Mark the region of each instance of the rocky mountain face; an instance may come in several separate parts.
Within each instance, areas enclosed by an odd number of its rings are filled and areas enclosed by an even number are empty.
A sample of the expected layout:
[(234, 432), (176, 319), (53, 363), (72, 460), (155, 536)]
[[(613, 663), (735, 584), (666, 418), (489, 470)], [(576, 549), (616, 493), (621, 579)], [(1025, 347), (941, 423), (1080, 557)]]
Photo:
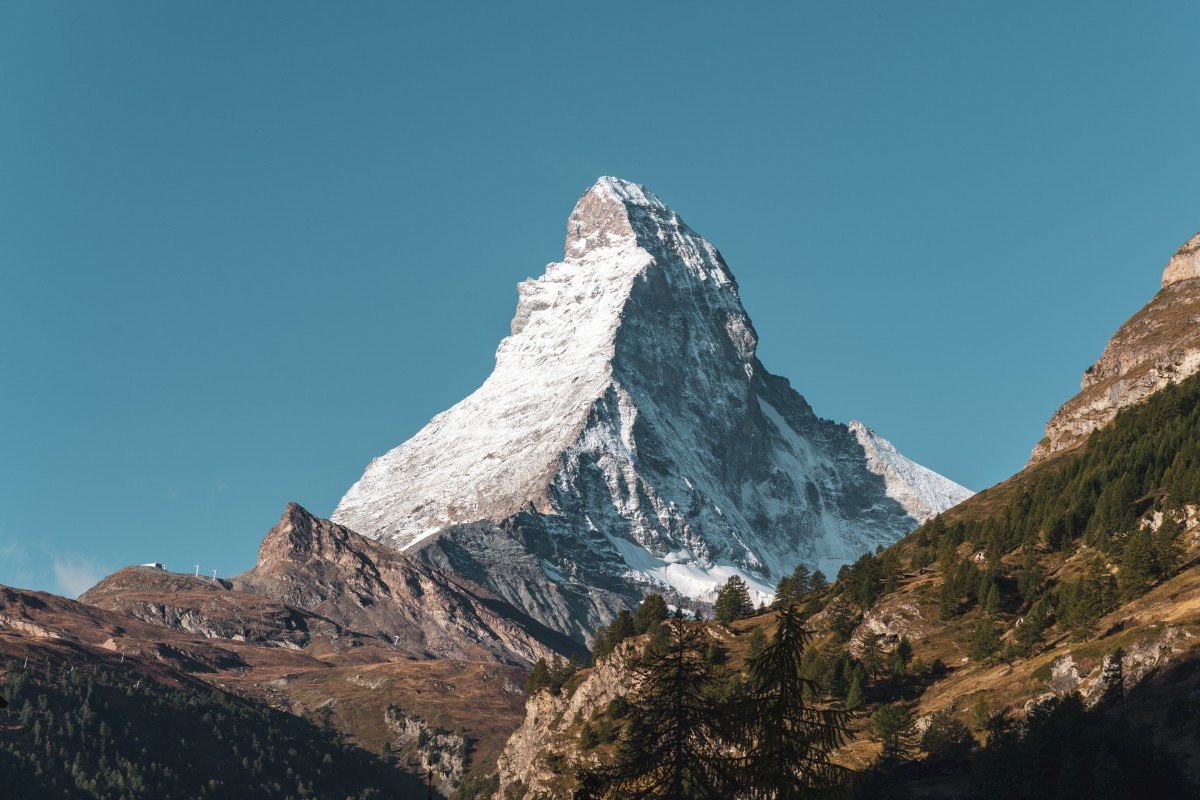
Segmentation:
[(868, 549), (894, 541), (922, 521), (971, 495), (968, 490), (909, 461), (870, 429), (822, 420), (784, 378), (769, 374), (756, 357), (757, 335), (740, 301), (736, 282), (718, 251), (643, 186), (603, 177), (585, 194), (569, 217), (564, 261), (549, 265), (542, 277), (522, 282), (511, 334), (498, 347), (495, 370), (479, 390), (433, 420), (410, 440), (373, 461), (337, 507), (332, 519), (393, 548), (454, 571), (492, 590), (547, 625), (581, 639), (649, 591), (663, 591), (682, 603), (707, 602), (729, 575), (740, 574), (765, 599), (778, 579), (801, 561), (830, 574)]
[(551, 797), (564, 794), (559, 790), (562, 776), (543, 757), (549, 752), (557, 753), (562, 763), (592, 765), (599, 763), (593, 754), (581, 747), (578, 738), (580, 722), (588, 720), (603, 712), (612, 700), (629, 695), (636, 681), (628, 662), (642, 647), (635, 648), (632, 643), (623, 643), (615, 653), (584, 672), (578, 685), (558, 694), (543, 690), (533, 694), (526, 703), (524, 720), (507, 742), (498, 759), (499, 790), (496, 797), (505, 797), (523, 790), (528, 798)]
[(1098, 361), (1083, 373), (1080, 393), (1063, 405), (1048, 421), (1045, 438), (1033, 449), (1030, 464), (1037, 463), (1056, 453), (1070, 448), (1085, 440), (1090, 433), (1111, 421), (1120, 409), (1139, 402), (1165, 386), (1178, 382), (1200, 370), (1200, 233), (1181, 247), (1171, 259), (1163, 274), (1161, 290), (1139, 311), (1117, 330)]
[(314, 516), (293, 502), (261, 543), (257, 566), (231, 580), (234, 589), (269, 597), (334, 620), (349, 629), (391, 640), (416, 657), (497, 661), (528, 666), (540, 658), (569, 653), (575, 647), (569, 639), (539, 623), (494, 594), (462, 578), (375, 543), (338, 524)]
[(297, 504), (289, 504), (278, 524), (264, 537), (256, 567), (229, 580), (217, 581), (145, 567), (127, 567), (109, 576), (79, 598), (85, 603), (205, 637), (313, 651), (320, 656), (369, 645), (391, 657), (423, 659), (460, 659), (528, 666), (538, 659), (569, 654), (578, 644), (533, 620), (495, 595), (459, 577), (371, 541), (329, 521), (315, 517)]
[(84, 604), (121, 613), (152, 624), (173, 628), (203, 637), (294, 649), (304, 649), (322, 642), (329, 645), (341, 641), (345, 646), (360, 637), (329, 619), (263, 596), (232, 590), (231, 582), (175, 573), (144, 566), (128, 566), (109, 575), (78, 598)]

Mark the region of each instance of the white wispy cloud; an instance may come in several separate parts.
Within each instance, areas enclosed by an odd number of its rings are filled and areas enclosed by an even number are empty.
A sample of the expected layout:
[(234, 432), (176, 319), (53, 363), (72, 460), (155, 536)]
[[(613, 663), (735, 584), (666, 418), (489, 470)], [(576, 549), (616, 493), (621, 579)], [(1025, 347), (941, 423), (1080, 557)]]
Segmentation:
[(0, 560), (8, 562), (23, 562), (27, 560), (28, 552), (20, 542), (12, 541), (13, 542), (0, 543)]
[(87, 557), (54, 555), (52, 565), (53, 575), (58, 588), (63, 595), (73, 598), (90, 588), (107, 574), (107, 570), (97, 563), (94, 559)]
[(0, 536), (0, 584), (23, 588), (31, 587), (38, 584), (37, 574), (33, 571), (28, 548), (21, 542)]

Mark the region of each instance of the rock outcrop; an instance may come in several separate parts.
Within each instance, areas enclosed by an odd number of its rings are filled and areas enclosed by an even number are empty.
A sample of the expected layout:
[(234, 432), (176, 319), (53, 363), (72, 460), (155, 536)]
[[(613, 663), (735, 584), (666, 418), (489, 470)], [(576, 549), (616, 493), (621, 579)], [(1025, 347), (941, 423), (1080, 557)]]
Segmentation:
[(907, 460), (875, 432), (820, 419), (785, 379), (769, 374), (756, 357), (757, 335), (740, 301), (737, 284), (719, 252), (643, 186), (603, 177), (581, 199), (568, 220), (564, 261), (549, 265), (541, 278), (522, 282), (510, 336), (498, 346), (495, 370), (479, 390), (433, 420), (410, 440), (373, 461), (337, 507), (332, 519), (379, 541), (477, 581), (550, 626), (584, 641), (616, 612), (655, 590), (681, 604), (706, 603), (730, 575), (739, 573), (764, 600), (780, 577), (802, 562), (831, 575), (869, 549), (893, 542), (926, 518), (969, 496), (971, 492)]
[(570, 654), (578, 644), (537, 622), (496, 595), (460, 577), (362, 537), (347, 528), (316, 517), (293, 502), (261, 543), (256, 567), (231, 579), (218, 581), (146, 567), (127, 567), (107, 577), (79, 598), (85, 603), (201, 636), (293, 648), (319, 647), (323, 652), (361, 646), (367, 638), (398, 656), (420, 659), (460, 659), (530, 666), (538, 659)]
[(579, 743), (578, 732), (581, 722), (589, 720), (606, 709), (613, 700), (630, 693), (632, 674), (625, 661), (635, 652), (633, 643), (623, 643), (616, 651), (593, 667), (574, 690), (555, 695), (546, 689), (531, 696), (527, 702), (525, 719), (509, 740), (498, 761), (500, 789), (496, 797), (506, 797), (518, 786), (524, 790), (526, 800), (548, 800), (555, 797), (552, 787), (558, 776), (546, 756), (564, 763), (597, 763), (593, 755), (584, 752)]
[(78, 598), (89, 605), (122, 613), (143, 621), (188, 632), (198, 636), (297, 649), (308, 647), (316, 636), (333, 641), (354, 635), (332, 621), (281, 602), (249, 593), (233, 591), (230, 582), (180, 574), (143, 566), (129, 566), (110, 574)]
[(1090, 433), (1111, 421), (1120, 409), (1139, 402), (1165, 386), (1178, 382), (1200, 371), (1200, 234), (1196, 234), (1172, 257), (1163, 274), (1161, 290), (1141, 310), (1122, 325), (1109, 342), (1099, 360), (1084, 372), (1080, 393), (1063, 405), (1049, 420), (1045, 437), (1034, 449), (1030, 463), (1036, 463), (1085, 441)]
[(391, 640), (409, 656), (427, 658), (454, 658), (530, 665), (538, 659), (571, 652), (574, 646), (569, 639), (541, 625), (494, 594), (462, 578), (375, 543), (342, 526), (316, 517), (292, 502), (261, 544), (257, 566), (231, 580), (234, 588), (272, 598), (321, 615), (355, 631)]

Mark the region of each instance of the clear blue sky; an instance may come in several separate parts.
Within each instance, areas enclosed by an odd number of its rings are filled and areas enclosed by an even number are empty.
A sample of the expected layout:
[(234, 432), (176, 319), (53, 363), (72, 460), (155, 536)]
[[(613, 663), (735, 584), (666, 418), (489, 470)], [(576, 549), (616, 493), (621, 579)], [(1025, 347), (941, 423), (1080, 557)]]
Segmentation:
[(1069, 396), (1114, 329), (1153, 294), (1170, 253), (1200, 228), (1200, 65), (1193, 45), (1200, 14), (1196, 3), (779, 3), (741, 12), (728, 3), (56, 3), (7, 1), (0, 12), (0, 583), (75, 593), (113, 567), (150, 560), (232, 574), (252, 565), (260, 539), (292, 499), (325, 516), (368, 463), (483, 382), (516, 303), (515, 284), (560, 257), (566, 217), (576, 199), (601, 174), (644, 182), (725, 253), (761, 338), (760, 356), (770, 371), (787, 376), (823, 417), (865, 420), (911, 457), (977, 490), (1019, 470), (1052, 411)]

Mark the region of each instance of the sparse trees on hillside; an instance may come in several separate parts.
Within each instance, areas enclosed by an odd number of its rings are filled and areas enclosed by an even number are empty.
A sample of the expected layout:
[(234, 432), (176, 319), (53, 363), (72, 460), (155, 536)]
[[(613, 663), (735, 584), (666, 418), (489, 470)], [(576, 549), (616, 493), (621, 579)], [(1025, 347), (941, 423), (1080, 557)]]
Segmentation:
[(548, 664), (544, 658), (539, 658), (526, 681), (525, 689), (527, 693), (533, 694), (546, 688), (553, 694), (558, 695), (562, 688), (575, 674), (581, 668), (581, 663), (574, 654), (570, 660), (564, 660), (556, 655)]
[(1150, 734), (1099, 708), (1087, 711), (1077, 693), (1045, 702), (1032, 709), (1021, 725), (1000, 717), (993, 717), (986, 746), (973, 758), (972, 773), (977, 795), (986, 800), (1023, 800), (1027, 798), (1059, 798), (1063, 800), (1093, 800), (1097, 798), (1194, 798), (1195, 787), (1170, 749), (1155, 741)]
[(1117, 583), (1099, 558), (1092, 558), (1084, 576), (1078, 580), (1061, 583), (1057, 593), (1058, 600), (1056, 614), (1060, 623), (1069, 631), (1075, 641), (1084, 641), (1095, 635), (1100, 618), (1117, 606)]
[(921, 748), (935, 759), (963, 760), (970, 756), (975, 743), (969, 728), (948, 710), (942, 710), (932, 715), (921, 740)]

